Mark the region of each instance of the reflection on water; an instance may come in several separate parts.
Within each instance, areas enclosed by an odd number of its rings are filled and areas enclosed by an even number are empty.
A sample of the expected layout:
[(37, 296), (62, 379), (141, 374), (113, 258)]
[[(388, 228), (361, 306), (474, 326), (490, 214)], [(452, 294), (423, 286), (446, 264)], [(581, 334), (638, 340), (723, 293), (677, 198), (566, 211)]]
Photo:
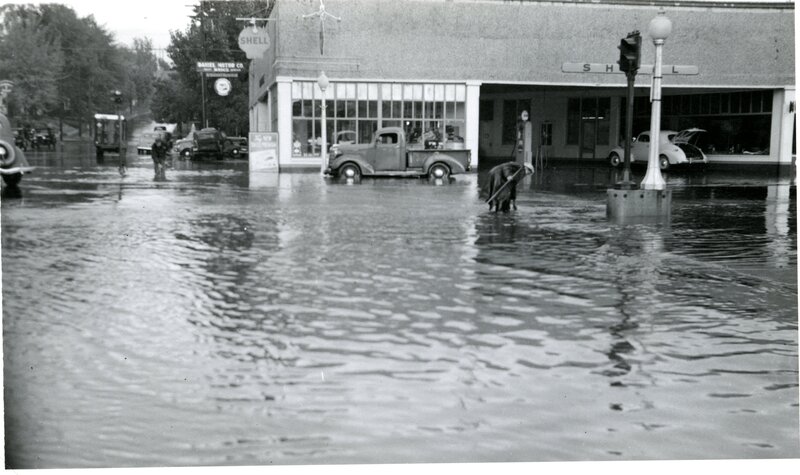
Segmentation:
[(2, 200), (2, 221), (6, 436), (8, 464), (15, 468), (179, 465), (586, 460), (798, 457), (796, 214), (793, 182), (767, 176), (760, 180), (708, 173), (699, 184), (691, 174), (667, 176), (674, 191), (672, 221), (668, 224), (616, 225), (606, 221), (604, 180), (612, 179), (607, 169), (552, 168), (523, 182), (516, 212), (494, 215), (477, 195), (484, 176), (461, 176), (441, 187), (423, 180), (369, 179), (344, 185), (312, 173), (248, 176), (245, 162), (201, 163), (176, 161), (165, 181), (154, 182), (150, 157), (128, 157), (128, 176), (119, 177), (114, 156), (99, 164), (77, 156), (60, 164), (42, 156), (36, 173), (23, 180), (21, 198)]

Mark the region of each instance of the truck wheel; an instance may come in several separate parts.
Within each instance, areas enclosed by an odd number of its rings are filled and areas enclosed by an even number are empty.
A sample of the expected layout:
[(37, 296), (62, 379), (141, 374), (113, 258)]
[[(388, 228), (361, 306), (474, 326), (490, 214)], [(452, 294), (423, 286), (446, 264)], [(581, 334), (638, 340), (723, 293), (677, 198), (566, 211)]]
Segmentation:
[(356, 164), (352, 163), (346, 163), (340, 167), (338, 172), (338, 176), (344, 180), (350, 180), (357, 181), (361, 178), (361, 173), (359, 168)]
[(666, 155), (660, 155), (659, 158), (659, 166), (661, 170), (668, 170), (670, 167), (670, 163)]
[(621, 160), (620, 156), (616, 153), (612, 153), (609, 157), (609, 162), (611, 166), (616, 168), (617, 167), (621, 164)]
[(445, 180), (449, 178), (450, 172), (449, 168), (445, 165), (440, 163), (435, 163), (437, 164), (432, 165), (429, 171), (429, 178), (434, 179), (440, 179)]

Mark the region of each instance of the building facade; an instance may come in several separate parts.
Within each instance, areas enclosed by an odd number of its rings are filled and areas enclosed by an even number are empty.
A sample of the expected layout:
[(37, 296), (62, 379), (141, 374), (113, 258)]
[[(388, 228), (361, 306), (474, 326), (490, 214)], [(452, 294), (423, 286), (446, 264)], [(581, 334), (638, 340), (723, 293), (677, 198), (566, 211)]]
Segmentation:
[[(638, 0), (569, 0), (325, 0), (326, 11), (342, 19), (303, 17), (319, 10), (318, 0), (276, 0), (266, 23), (271, 46), (263, 56), (250, 63), (250, 131), (278, 132), (280, 169), (320, 167), (321, 105), (325, 99), (328, 143), (343, 137), (361, 143), (368, 143), (376, 127), (403, 126), (411, 142), (434, 130), (445, 142), (445, 147), (471, 149), (474, 168), (480, 160), (509, 157), (512, 152), (520, 112), (528, 110), (534, 133), (533, 148), (538, 157), (601, 161), (624, 139), (626, 79), (621, 73), (568, 72), (563, 63), (616, 64), (619, 40), (635, 29), (643, 33), (642, 65), (653, 64), (654, 48), (647, 34), (648, 23), (662, 9), (674, 24), (663, 50), (663, 64), (697, 66), (698, 75), (667, 74), (663, 80), (662, 129), (704, 128), (699, 144), (713, 163), (745, 163), (791, 165), (794, 159), (795, 95), (794, 4), (788, 1), (770, 3)], [(634, 135), (650, 128), (650, 74), (642, 69), (635, 82)], [(315, 81), (322, 71), (331, 81), (323, 96)]]

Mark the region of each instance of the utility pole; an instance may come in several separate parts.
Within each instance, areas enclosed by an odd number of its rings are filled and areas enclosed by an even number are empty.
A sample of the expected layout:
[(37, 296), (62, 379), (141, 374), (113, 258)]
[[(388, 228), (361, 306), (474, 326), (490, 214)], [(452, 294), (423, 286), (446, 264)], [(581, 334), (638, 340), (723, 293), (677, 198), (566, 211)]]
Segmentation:
[[(201, 88), (202, 104), (201, 125), (201, 129), (207, 127), (206, 108), (206, 79), (205, 72), (201, 72)], [(206, 61), (206, 42), (204, 22), (205, 13), (204, 2), (201, 0), (200, 6), (201, 10), (200, 15), (201, 41), (202, 55), (202, 61)]]

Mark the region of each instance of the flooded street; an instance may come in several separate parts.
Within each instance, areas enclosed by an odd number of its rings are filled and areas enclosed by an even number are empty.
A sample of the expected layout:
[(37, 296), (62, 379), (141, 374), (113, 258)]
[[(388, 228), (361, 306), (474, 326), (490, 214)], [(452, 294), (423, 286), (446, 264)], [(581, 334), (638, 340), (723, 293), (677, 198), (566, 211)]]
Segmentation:
[(483, 175), (459, 176), (442, 187), (417, 179), (366, 179), (357, 185), (339, 184), (316, 173), (290, 173), (258, 178), (248, 176), (246, 160), (218, 162), (176, 161), (165, 181), (154, 181), (150, 157), (129, 155), (127, 176), (118, 174), (116, 155), (99, 164), (91, 151), (29, 153), (36, 172), (23, 178), (20, 197), (5, 192), (2, 201), (2, 276), (6, 459), (9, 468), (368, 463), (770, 458), (800, 457), (798, 430), (797, 230), (794, 180), (773, 173), (683, 172), (665, 176), (674, 193), (671, 223), (615, 224), (606, 219), (605, 187), (612, 172), (606, 167), (582, 169), (561, 164), (526, 180), (515, 213), (492, 215), (478, 194)]

